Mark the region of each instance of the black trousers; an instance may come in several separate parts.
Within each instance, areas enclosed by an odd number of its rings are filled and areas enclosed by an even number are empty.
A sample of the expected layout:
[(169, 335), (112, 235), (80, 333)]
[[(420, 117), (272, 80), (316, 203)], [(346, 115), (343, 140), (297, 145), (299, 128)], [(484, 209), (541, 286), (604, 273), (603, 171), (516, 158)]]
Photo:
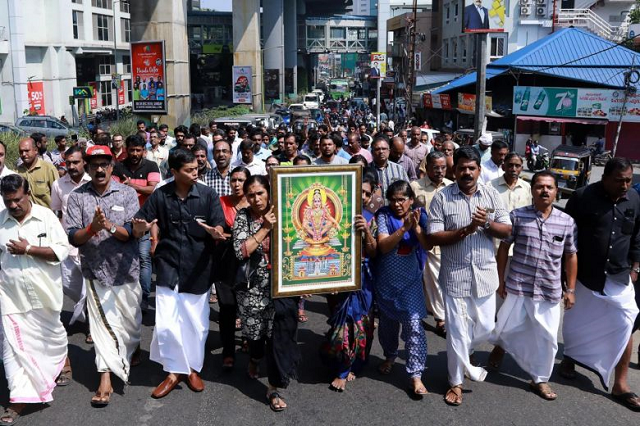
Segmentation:
[(220, 336), (223, 349), (222, 355), (224, 358), (230, 357), (235, 358), (235, 329), (237, 314), (237, 304), (236, 295), (231, 283), (217, 282), (215, 284), (218, 299), (219, 313), (219, 320)]

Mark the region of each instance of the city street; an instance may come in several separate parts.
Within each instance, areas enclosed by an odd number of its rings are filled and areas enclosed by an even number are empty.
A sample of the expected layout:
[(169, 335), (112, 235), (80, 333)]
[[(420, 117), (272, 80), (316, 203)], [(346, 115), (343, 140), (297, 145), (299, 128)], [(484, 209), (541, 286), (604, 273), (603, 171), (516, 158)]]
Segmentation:
[[(19, 418), (19, 425), (188, 425), (342, 424), (365, 425), (456, 425), (460, 424), (495, 425), (532, 425), (534, 417), (537, 424), (588, 425), (630, 425), (638, 423), (639, 416), (611, 400), (594, 374), (578, 367), (578, 377), (573, 383), (553, 374), (550, 384), (560, 397), (554, 402), (546, 402), (530, 391), (525, 373), (507, 355), (501, 372), (490, 372), (485, 383), (465, 383), (464, 403), (459, 407), (449, 407), (442, 401), (447, 385), (445, 340), (433, 334), (433, 318), (429, 319), (427, 334), (429, 355), (423, 379), (431, 394), (420, 400), (413, 400), (408, 391), (408, 380), (404, 371), (404, 361), (400, 359), (389, 376), (381, 376), (375, 368), (382, 360), (382, 353), (376, 335), (369, 364), (363, 376), (348, 385), (344, 394), (328, 390), (329, 376), (318, 355), (318, 349), (326, 329), (326, 305), (323, 297), (315, 296), (307, 302), (308, 322), (300, 326), (299, 343), (303, 358), (298, 380), (282, 393), (290, 407), (282, 413), (272, 413), (266, 403), (266, 378), (263, 373), (258, 381), (251, 381), (245, 373), (249, 355), (238, 353), (235, 371), (223, 374), (220, 366), (222, 361), (217, 321), (217, 305), (211, 305), (211, 331), (209, 335), (203, 377), (206, 387), (203, 393), (195, 394), (182, 384), (164, 399), (155, 400), (150, 397), (152, 391), (164, 378), (161, 366), (147, 359), (153, 324), (153, 310), (144, 319), (143, 342), (143, 363), (132, 370), (130, 386), (117, 382), (109, 406), (102, 409), (91, 408), (89, 401), (98, 384), (92, 345), (84, 343), (84, 335), (78, 327), (71, 327), (69, 338), (69, 352), (74, 370), (74, 380), (69, 386), (54, 390), (55, 401), (47, 408)], [(633, 390), (640, 391), (640, 371), (637, 363), (638, 355), (635, 347), (630, 378)], [(477, 354), (478, 361), (485, 365), (491, 347), (486, 345)], [(0, 403), (7, 404), (6, 383), (0, 383)], [(68, 322), (72, 305), (66, 300), (63, 321)], [(640, 333), (636, 333), (636, 342), (640, 342)]]

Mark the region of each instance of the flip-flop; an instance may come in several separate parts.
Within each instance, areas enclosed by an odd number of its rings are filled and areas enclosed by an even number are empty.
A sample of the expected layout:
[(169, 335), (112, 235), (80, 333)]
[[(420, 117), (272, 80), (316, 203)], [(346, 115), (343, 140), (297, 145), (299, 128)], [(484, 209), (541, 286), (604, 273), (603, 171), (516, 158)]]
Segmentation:
[(62, 387), (66, 386), (70, 384), (72, 380), (72, 371), (70, 366), (65, 366), (62, 370), (58, 377), (56, 379), (56, 386), (60, 386)]
[(612, 393), (611, 395), (614, 400), (629, 409), (633, 411), (640, 411), (640, 397), (636, 393), (632, 392), (629, 392), (620, 394), (617, 395)]
[(102, 393), (98, 390), (92, 398), (91, 401), (91, 405), (94, 407), (98, 408), (107, 406), (110, 402), (110, 397), (113, 392), (113, 390), (112, 390), (105, 394)]
[[(460, 386), (454, 386), (449, 388), (445, 394), (444, 399), (445, 403), (452, 406), (460, 406), (462, 403), (462, 387)], [(452, 401), (447, 400), (447, 396), (451, 393), (452, 393), (456, 396), (456, 400)], [(459, 395), (455, 390), (455, 389), (459, 389)]]
[[(0, 418), (0, 424), (2, 426), (8, 426), (13, 425), (17, 422), (21, 415), (22, 414), (10, 408), (7, 408), (4, 412)], [(1, 420), (3, 418), (8, 418), (12, 420), (8, 422), (7, 421)]]
[(557, 399), (557, 395), (550, 387), (547, 382), (542, 382), (537, 384), (530, 380), (529, 385), (532, 391), (545, 400), (550, 401)]
[(283, 411), (286, 407), (280, 406), (280, 404), (275, 405), (276, 399), (278, 402), (283, 401), (283, 400), (280, 394), (276, 391), (272, 391), (267, 397), (271, 410), (275, 412), (279, 412)]

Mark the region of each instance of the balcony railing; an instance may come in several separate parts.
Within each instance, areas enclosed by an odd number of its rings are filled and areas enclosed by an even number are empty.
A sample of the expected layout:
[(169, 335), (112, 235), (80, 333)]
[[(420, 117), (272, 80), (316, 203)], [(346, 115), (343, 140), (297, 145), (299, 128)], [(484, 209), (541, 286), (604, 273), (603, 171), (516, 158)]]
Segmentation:
[(563, 27), (574, 27), (583, 28), (599, 36), (617, 43), (621, 41), (624, 37), (624, 33), (620, 31), (621, 27), (612, 26), (605, 20), (589, 9), (561, 9), (556, 18), (556, 25)]

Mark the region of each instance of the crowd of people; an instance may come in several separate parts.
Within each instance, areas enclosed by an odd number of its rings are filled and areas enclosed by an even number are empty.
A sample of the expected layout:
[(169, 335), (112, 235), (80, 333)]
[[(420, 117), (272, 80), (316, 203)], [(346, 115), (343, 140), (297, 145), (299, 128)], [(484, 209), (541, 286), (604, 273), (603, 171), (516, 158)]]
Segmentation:
[[(149, 128), (140, 120), (135, 135), (110, 134), (98, 128), (89, 140), (56, 138), (56, 149), (50, 152), (46, 136), (37, 133), (20, 141), (16, 173), (5, 162), (7, 147), (0, 141), (0, 302), (3, 336), (3, 362), (11, 400), (0, 420), (0, 425), (14, 424), (28, 404), (51, 402), (54, 388), (72, 383), (72, 367), (67, 356), (67, 335), (60, 317), (64, 294), (74, 302), (71, 320), (89, 324), (85, 342), (94, 344), (99, 386), (90, 403), (97, 407), (109, 405), (114, 375), (125, 383), (140, 360), (141, 322), (155, 300), (155, 324), (149, 355), (168, 375), (152, 392), (152, 398), (164, 398), (182, 381), (195, 393), (206, 388), (201, 376), (209, 327), (209, 303), (218, 303), (223, 371), (236, 368), (236, 330), (242, 329), (242, 350), (249, 352), (248, 376), (256, 380), (265, 366), (268, 379), (267, 402), (274, 412), (288, 407), (281, 393), (296, 376), (301, 359), (297, 343), (298, 323), (306, 321), (303, 297), (272, 298), (271, 285), (273, 229), (278, 222), (270, 195), (269, 169), (285, 165), (296, 166), (360, 164), (363, 168), (362, 190), (363, 210), (351, 222), (362, 237), (362, 277), (360, 290), (326, 295), (329, 328), (319, 353), (331, 372), (330, 389), (341, 393), (366, 367), (376, 327), (385, 359), (376, 369), (384, 376), (393, 372), (401, 338), (405, 343), (408, 383), (417, 398), (429, 393), (422, 380), (427, 358), (427, 337), (423, 322), (429, 313), (436, 319), (436, 334), (446, 339), (449, 388), (443, 398), (448, 405), (462, 405), (464, 380), (483, 381), (489, 369), (498, 369), (508, 353), (531, 378), (531, 390), (548, 401), (558, 397), (549, 384), (558, 347), (558, 334), (564, 307), (564, 357), (558, 372), (567, 379), (575, 377), (575, 363), (596, 372), (614, 399), (632, 410), (640, 410), (640, 398), (630, 389), (627, 377), (633, 348), (632, 334), (639, 326), (635, 286), (640, 270), (640, 195), (630, 188), (634, 168), (628, 160), (614, 157), (606, 166), (601, 180), (575, 192), (563, 211), (553, 205), (559, 190), (555, 176), (547, 171), (537, 172), (528, 183), (520, 177), (524, 160), (504, 142), (484, 135), (473, 146), (457, 144), (448, 132), (431, 139), (419, 126), (395, 129), (384, 126), (372, 135), (366, 125), (328, 126), (298, 133), (260, 127), (218, 129), (216, 124), (175, 127), (171, 136), (167, 125)], [(474, 349), (487, 341), (495, 346), (484, 368), (474, 356)]]

